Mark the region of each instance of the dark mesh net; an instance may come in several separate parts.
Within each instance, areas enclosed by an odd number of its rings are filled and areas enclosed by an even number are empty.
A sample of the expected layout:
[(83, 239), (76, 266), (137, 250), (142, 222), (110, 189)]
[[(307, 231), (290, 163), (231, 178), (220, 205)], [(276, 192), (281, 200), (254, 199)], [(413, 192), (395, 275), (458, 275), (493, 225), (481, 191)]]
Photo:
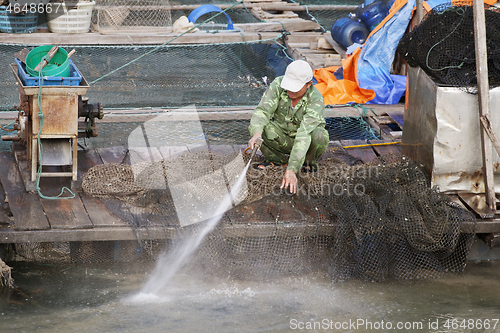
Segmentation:
[[(398, 51), (411, 67), (421, 67), (425, 72), (439, 83), (457, 87), (463, 87), (470, 92), (477, 92), (476, 64), (473, 10), (472, 6), (462, 6), (452, 7), (445, 5), (437, 6), (425, 16), (422, 22), (409, 33), (403, 36), (398, 47)], [(488, 69), (488, 77), (490, 86), (498, 86), (500, 82), (500, 7), (490, 7), (485, 10)]]
[[(226, 211), (213, 231), (207, 236), (191, 262), (215, 274), (244, 278), (270, 279), (276, 276), (293, 275), (319, 270), (328, 271), (334, 281), (356, 278), (378, 281), (392, 278), (403, 279), (439, 277), (449, 272), (462, 272), (475, 231), (476, 220), (472, 214), (451, 201), (448, 197), (429, 187), (424, 173), (420, 167), (403, 155), (385, 155), (365, 164), (339, 148), (327, 151), (319, 162), (318, 171), (313, 173), (298, 172), (299, 186), (297, 195), (292, 196), (279, 189), (285, 168), (269, 166), (264, 172), (250, 167), (246, 175), (246, 189), (233, 208)], [(227, 188), (231, 186), (230, 166), (242, 155), (235, 154), (219, 155), (206, 151), (182, 154), (174, 160), (150, 163), (144, 166), (107, 164), (94, 167), (83, 176), (83, 188), (86, 193), (101, 197), (110, 210), (134, 226), (143, 249), (146, 253), (156, 232), (166, 233), (166, 238), (180, 239), (197, 234), (205, 227), (206, 221), (182, 227), (172, 189), (185, 181), (196, 185), (196, 192), (202, 196), (218, 196), (218, 190), (210, 184), (206, 193), (202, 185), (210, 174), (224, 171)], [(165, 189), (151, 189), (150, 185), (157, 182), (155, 174), (167, 175)], [(176, 170), (174, 178), (169, 178), (170, 170)], [(258, 155), (253, 164), (263, 161)], [(245, 155), (242, 160), (248, 164), (249, 157)]]

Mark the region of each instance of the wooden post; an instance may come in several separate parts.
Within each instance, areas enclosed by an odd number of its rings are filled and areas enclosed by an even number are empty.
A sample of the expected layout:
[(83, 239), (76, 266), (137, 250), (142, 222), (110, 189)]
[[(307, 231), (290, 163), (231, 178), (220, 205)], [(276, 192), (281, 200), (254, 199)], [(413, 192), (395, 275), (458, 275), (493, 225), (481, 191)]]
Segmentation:
[(49, 51), (47, 54), (48, 58), (48, 60), (45, 60), (45, 59), (36, 66), (35, 71), (40, 71), (40, 65), (42, 69), (43, 69), (57, 52), (58, 50), (58, 46), (53, 46)]
[[(487, 119), (490, 115), (489, 92), (488, 72), (487, 61), (486, 35), (485, 18), (485, 12), (483, 0), (473, 0), (474, 20), (474, 27), (475, 47), (478, 96), (479, 116)], [(494, 183), (493, 164), (493, 147), (482, 121), (480, 121), (483, 162), (483, 168), (486, 198), (486, 202), (493, 211), (496, 211), (496, 203)]]

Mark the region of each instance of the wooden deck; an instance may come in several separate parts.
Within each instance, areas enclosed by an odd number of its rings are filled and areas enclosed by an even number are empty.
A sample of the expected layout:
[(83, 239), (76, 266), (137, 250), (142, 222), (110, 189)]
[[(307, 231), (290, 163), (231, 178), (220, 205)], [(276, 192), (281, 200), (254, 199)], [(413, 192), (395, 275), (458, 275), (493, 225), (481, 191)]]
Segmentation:
[[(135, 240), (139, 237), (156, 238), (160, 239), (176, 237), (179, 227), (159, 228), (155, 233), (155, 227), (150, 227), (145, 230), (135, 229), (127, 222), (122, 220), (110, 211), (101, 199), (89, 196), (82, 192), (80, 188), (82, 175), (94, 165), (106, 163), (123, 163), (128, 151), (123, 147), (117, 147), (78, 151), (78, 181), (74, 183), (76, 197), (71, 199), (55, 200), (41, 198), (37, 193), (27, 193), (23, 181), (27, 171), (27, 165), (23, 158), (22, 150), (13, 152), (0, 152), (0, 200), (6, 203), (0, 211), (0, 243), (93, 241)], [(366, 163), (381, 155), (400, 152), (400, 142), (396, 139), (400, 136), (390, 124), (399, 124), (402, 129), (402, 113), (401, 106), (387, 107), (387, 112), (376, 111), (379, 116), (373, 115), (366, 117), (383, 139), (368, 142), (360, 140), (345, 140), (331, 142), (331, 147), (342, 147), (351, 155)], [(202, 149), (208, 149), (218, 154), (225, 154), (244, 150), (247, 145), (218, 145), (198, 146), (184, 145), (186, 146), (162, 147), (156, 150), (153, 158), (169, 161), (184, 152), (191, 152)], [(276, 227), (259, 222), (254, 227), (231, 225), (225, 231), (228, 237), (267, 236), (276, 234)], [(40, 188), (43, 195), (56, 196), (63, 186), (71, 186), (69, 179), (65, 182), (64, 178), (41, 178)], [(500, 216), (478, 218), (477, 233), (500, 233)], [(227, 119), (233, 111), (232, 118), (248, 114), (249, 110), (233, 110), (220, 113), (207, 110), (199, 116), (208, 119)], [(131, 113), (115, 111), (110, 117), (105, 117), (102, 121), (124, 121)], [(150, 116), (148, 112), (138, 112), (133, 112), (136, 122), (138, 115), (145, 120)], [(146, 159), (151, 157), (141, 156), (141, 152), (135, 152), (134, 159)], [(454, 201), (462, 205), (463, 200), (457, 196), (451, 196)], [(331, 228), (325, 227), (324, 234), (332, 233)], [(188, 112), (184, 116), (189, 118)]]
[[(77, 241), (136, 240), (138, 231), (112, 213), (100, 199), (86, 195), (79, 189), (76, 181), (76, 198), (60, 200), (53, 200), (41, 198), (37, 193), (27, 193), (24, 187), (22, 176), (13, 152), (0, 152), (0, 182), (3, 187), (10, 211), (12, 215), (10, 219), (3, 218), (0, 222), (0, 243), (8, 243)], [(78, 177), (80, 181), (83, 174), (92, 166), (104, 163), (121, 163), (125, 158), (127, 153), (125, 147), (115, 147), (78, 151)], [(245, 145), (212, 145), (207, 147), (179, 146), (158, 148), (158, 153), (164, 160), (170, 160), (182, 153), (206, 148), (218, 154), (227, 154), (235, 151), (239, 152), (245, 149)], [(395, 145), (354, 148), (347, 148), (352, 155), (366, 162), (381, 154), (389, 152), (400, 152), (399, 145)], [(59, 180), (52, 178), (41, 178), (40, 187), (42, 193), (47, 196), (57, 195), (62, 187), (66, 185), (64, 180)], [(276, 230), (273, 226), (267, 227), (259, 224), (254, 232), (244, 231), (246, 236), (251, 235), (272, 235)], [(175, 237), (177, 227), (173, 227), (167, 234), (163, 228), (157, 234), (157, 238)], [(343, 141), (332, 142), (332, 146), (339, 145), (350, 147), (359, 143), (366, 144), (366, 141)], [(238, 226), (234, 226), (228, 231), (228, 235), (241, 236)], [(149, 227), (145, 232), (149, 232), (148, 237), (155, 234)], [(53, 192), (56, 187), (58, 192)]]

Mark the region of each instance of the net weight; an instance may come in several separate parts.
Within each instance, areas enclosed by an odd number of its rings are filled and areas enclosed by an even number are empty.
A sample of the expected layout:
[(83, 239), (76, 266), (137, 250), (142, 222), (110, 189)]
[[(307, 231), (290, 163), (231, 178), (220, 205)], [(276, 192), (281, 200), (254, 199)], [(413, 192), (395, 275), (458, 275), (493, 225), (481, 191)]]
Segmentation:
[(42, 3), (37, 4), (33, 3), (29, 4), (25, 3), (24, 6), (18, 3), (12, 4), (10, 2), (6, 9), (8, 13), (20, 14), (27, 13), (37, 13), (41, 14), (47, 12), (45, 13), (50, 13), (54, 11), (57, 12), (62, 3), (47, 3), (46, 5)]

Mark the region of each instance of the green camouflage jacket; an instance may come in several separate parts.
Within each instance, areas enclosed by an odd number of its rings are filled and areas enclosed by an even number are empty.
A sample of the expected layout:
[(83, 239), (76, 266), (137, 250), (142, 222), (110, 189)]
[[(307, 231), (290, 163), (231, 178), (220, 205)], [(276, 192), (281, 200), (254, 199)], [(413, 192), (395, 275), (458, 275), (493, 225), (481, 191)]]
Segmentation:
[(295, 139), (294, 145), (290, 154), (287, 170), (291, 170), (297, 172), (303, 165), (307, 151), (311, 142), (310, 133), (319, 126), (325, 126), (325, 111), (323, 95), (312, 85), (308, 89), (305, 94), (293, 109), (292, 102), (285, 89), (281, 88), (282, 75), (274, 80), (264, 94), (259, 104), (255, 109), (252, 116), (249, 129), (251, 136), (258, 132), (262, 133), (265, 125), (271, 121), (283, 130), (284, 133)]

